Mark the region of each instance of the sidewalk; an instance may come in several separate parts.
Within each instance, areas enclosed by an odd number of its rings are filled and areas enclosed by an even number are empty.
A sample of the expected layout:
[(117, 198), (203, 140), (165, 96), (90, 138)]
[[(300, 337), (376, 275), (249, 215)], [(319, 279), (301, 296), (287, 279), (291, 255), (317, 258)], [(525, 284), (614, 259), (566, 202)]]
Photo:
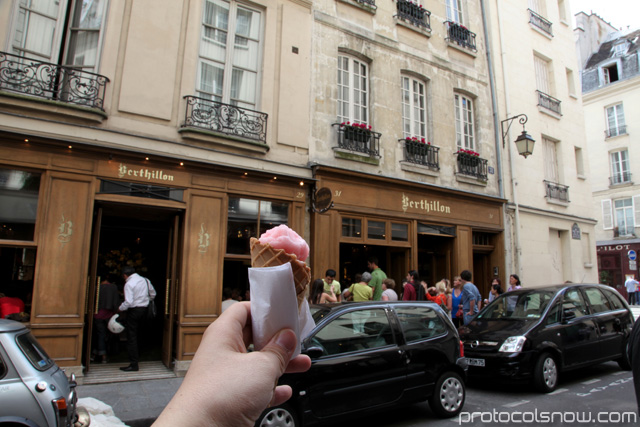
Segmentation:
[(116, 416), (126, 424), (132, 427), (150, 426), (174, 395), (182, 382), (183, 378), (172, 378), (168, 379), (120, 382), (95, 385), (79, 385), (77, 389), (79, 398), (92, 397), (111, 406)]

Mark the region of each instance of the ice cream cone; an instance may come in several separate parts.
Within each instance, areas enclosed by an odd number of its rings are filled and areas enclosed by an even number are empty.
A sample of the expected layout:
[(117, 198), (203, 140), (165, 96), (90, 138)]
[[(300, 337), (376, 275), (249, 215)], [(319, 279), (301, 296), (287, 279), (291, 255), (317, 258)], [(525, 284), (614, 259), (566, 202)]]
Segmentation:
[(303, 262), (297, 259), (296, 255), (288, 254), (283, 249), (275, 249), (269, 244), (261, 244), (259, 240), (255, 238), (250, 238), (251, 267), (270, 267), (291, 263), (299, 309), (305, 298), (305, 291), (311, 279), (311, 275), (310, 268)]

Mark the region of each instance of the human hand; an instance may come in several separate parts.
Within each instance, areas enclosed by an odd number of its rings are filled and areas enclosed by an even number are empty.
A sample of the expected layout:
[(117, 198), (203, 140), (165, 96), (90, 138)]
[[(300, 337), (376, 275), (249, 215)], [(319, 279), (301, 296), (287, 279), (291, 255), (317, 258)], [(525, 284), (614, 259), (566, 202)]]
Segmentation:
[(182, 385), (156, 421), (153, 426), (200, 425), (227, 426), (253, 426), (255, 421), (267, 406), (276, 406), (283, 403), (291, 397), (292, 391), (289, 386), (276, 386), (279, 377), (284, 373), (304, 372), (309, 369), (311, 362), (308, 356), (301, 355), (291, 359), (297, 343), (295, 333), (289, 329), (282, 329), (262, 350), (248, 353), (246, 349), (252, 341), (252, 332), (250, 314), (250, 303), (242, 302), (231, 306), (213, 323), (207, 328)]

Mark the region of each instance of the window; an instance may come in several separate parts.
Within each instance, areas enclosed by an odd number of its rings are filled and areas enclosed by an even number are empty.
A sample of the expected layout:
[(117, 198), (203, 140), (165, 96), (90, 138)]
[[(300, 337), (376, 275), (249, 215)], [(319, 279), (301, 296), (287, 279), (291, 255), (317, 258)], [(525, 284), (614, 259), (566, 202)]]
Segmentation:
[(592, 258), (591, 253), (592, 253), (591, 238), (589, 233), (583, 231), (581, 234), (582, 245), (583, 257), (582, 255), (583, 262), (585, 266), (591, 266), (592, 262)]
[(424, 307), (415, 307), (397, 306), (396, 313), (404, 334), (406, 342), (409, 343), (426, 339), (446, 333), (447, 329), (434, 310)]
[(544, 165), (545, 179), (550, 182), (555, 183), (559, 183), (559, 170), (558, 165), (557, 146), (556, 142), (548, 138), (543, 137), (542, 140), (544, 151), (544, 158), (545, 162)]
[(280, 202), (250, 199), (235, 197), (230, 197), (228, 210), (227, 253), (232, 254), (249, 255), (249, 242), (251, 237), (258, 237), (267, 230), (281, 224), (288, 224), (288, 218), (289, 204), (285, 202)]
[(558, 0), (558, 5), (559, 17), (561, 21), (567, 22), (567, 13), (566, 9), (565, 0)]
[(12, 240), (33, 241), (34, 237), (38, 206), (38, 199), (41, 176), (37, 173), (7, 169), (0, 169), (0, 239)]
[(362, 219), (343, 217), (342, 220), (342, 237), (347, 237), (362, 238)]
[(569, 289), (566, 293), (564, 297), (563, 304), (563, 310), (564, 314), (571, 313), (575, 314), (575, 318), (581, 317), (589, 314), (586, 304), (581, 294), (578, 289)]
[(590, 305), (594, 314), (608, 311), (612, 310), (609, 302), (599, 289), (595, 288), (587, 288), (585, 290), (586, 298)]
[(620, 294), (619, 294), (608, 289), (604, 289), (603, 291), (608, 298), (611, 303), (612, 309), (616, 310), (620, 309), (624, 309), (625, 307), (621, 299)]
[(222, 0), (205, 0), (199, 59), (197, 92), (200, 97), (248, 109), (256, 109), (258, 100), (259, 70), (261, 47), (261, 12), (233, 1), (229, 2)]
[(414, 136), (427, 139), (426, 128), (426, 113), (425, 84), (418, 80), (408, 77), (402, 77), (402, 94), (403, 116), (403, 135), (405, 138)]
[(21, 0), (17, 8), (17, 13), (13, 26), (13, 35), (11, 39), (11, 52), (17, 55), (36, 59), (46, 62), (59, 63), (59, 58), (64, 58), (62, 64), (69, 65), (96, 73), (100, 56), (100, 50), (104, 21), (104, 14), (107, 0), (82, 1), (78, 0)]
[(368, 66), (360, 60), (342, 55), (338, 57), (338, 74), (337, 78), (338, 90), (337, 108), (338, 122), (343, 122), (368, 123), (369, 119), (368, 112)]
[(574, 76), (573, 71), (569, 69), (566, 69), (566, 74), (567, 82), (568, 92), (570, 96), (576, 97), (576, 92)]
[(631, 198), (614, 200), (614, 207), (616, 231), (619, 236), (628, 236), (634, 234), (634, 211), (633, 202)]
[(462, 11), (463, 13), (462, 4), (462, 0), (446, 0), (446, 6), (447, 20), (455, 22), (459, 24), (464, 24), (463, 20)]
[(619, 80), (618, 70), (617, 63), (616, 65), (615, 63), (608, 66), (602, 68), (603, 78), (604, 85), (605, 84), (609, 84), (615, 82)]
[(458, 148), (468, 149), (476, 151), (474, 139), (474, 126), (473, 101), (469, 98), (459, 94), (455, 94), (454, 100), (455, 108), (456, 142)]
[(528, 1), (529, 7), (529, 9), (541, 16), (546, 16), (545, 0), (530, 0)]
[(613, 52), (614, 56), (622, 56), (626, 53), (627, 49), (627, 47), (626, 42), (622, 42), (615, 44), (613, 47)]
[(624, 134), (626, 134), (626, 127), (624, 115), (623, 104), (621, 103), (606, 108), (607, 131), (606, 134), (607, 137), (612, 137)]
[(534, 65), (536, 80), (536, 86), (537, 90), (545, 94), (549, 95), (553, 95), (552, 90), (552, 84), (550, 72), (550, 61), (537, 55), (534, 55)]
[(582, 149), (579, 147), (574, 147), (575, 151), (576, 171), (578, 177), (585, 177), (583, 154)]
[(631, 181), (631, 177), (629, 169), (629, 165), (628, 150), (622, 150), (610, 153), (611, 165), (611, 185), (619, 184), (629, 182)]

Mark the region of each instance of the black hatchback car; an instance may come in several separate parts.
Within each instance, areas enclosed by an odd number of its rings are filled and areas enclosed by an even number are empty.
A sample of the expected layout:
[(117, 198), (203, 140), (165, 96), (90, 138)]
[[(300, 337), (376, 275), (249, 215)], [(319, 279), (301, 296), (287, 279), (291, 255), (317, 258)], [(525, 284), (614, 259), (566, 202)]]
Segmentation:
[(631, 369), (626, 353), (626, 348), (633, 322), (633, 316), (627, 304), (615, 290), (604, 285), (568, 284), (555, 286), (517, 290), (502, 294), (477, 315), (469, 324), (459, 329), (469, 367), (468, 373), (470, 377), (485, 377), (522, 381), (531, 380), (536, 388), (543, 392), (553, 391), (557, 386), (560, 372), (615, 359), (623, 370)]
[(313, 365), (306, 373), (282, 375), (279, 384), (289, 384), (293, 390), (293, 397), (283, 405), (265, 410), (255, 425), (261, 426), (289, 426), (308, 425), (345, 419), (395, 407), (399, 405), (428, 400), (433, 412), (440, 417), (453, 417), (462, 410), (465, 399), (465, 373), (466, 367), (458, 334), (449, 317), (438, 305), (428, 302), (369, 302), (320, 305), (310, 307), (317, 326), (302, 343), (302, 352), (310, 356)]

